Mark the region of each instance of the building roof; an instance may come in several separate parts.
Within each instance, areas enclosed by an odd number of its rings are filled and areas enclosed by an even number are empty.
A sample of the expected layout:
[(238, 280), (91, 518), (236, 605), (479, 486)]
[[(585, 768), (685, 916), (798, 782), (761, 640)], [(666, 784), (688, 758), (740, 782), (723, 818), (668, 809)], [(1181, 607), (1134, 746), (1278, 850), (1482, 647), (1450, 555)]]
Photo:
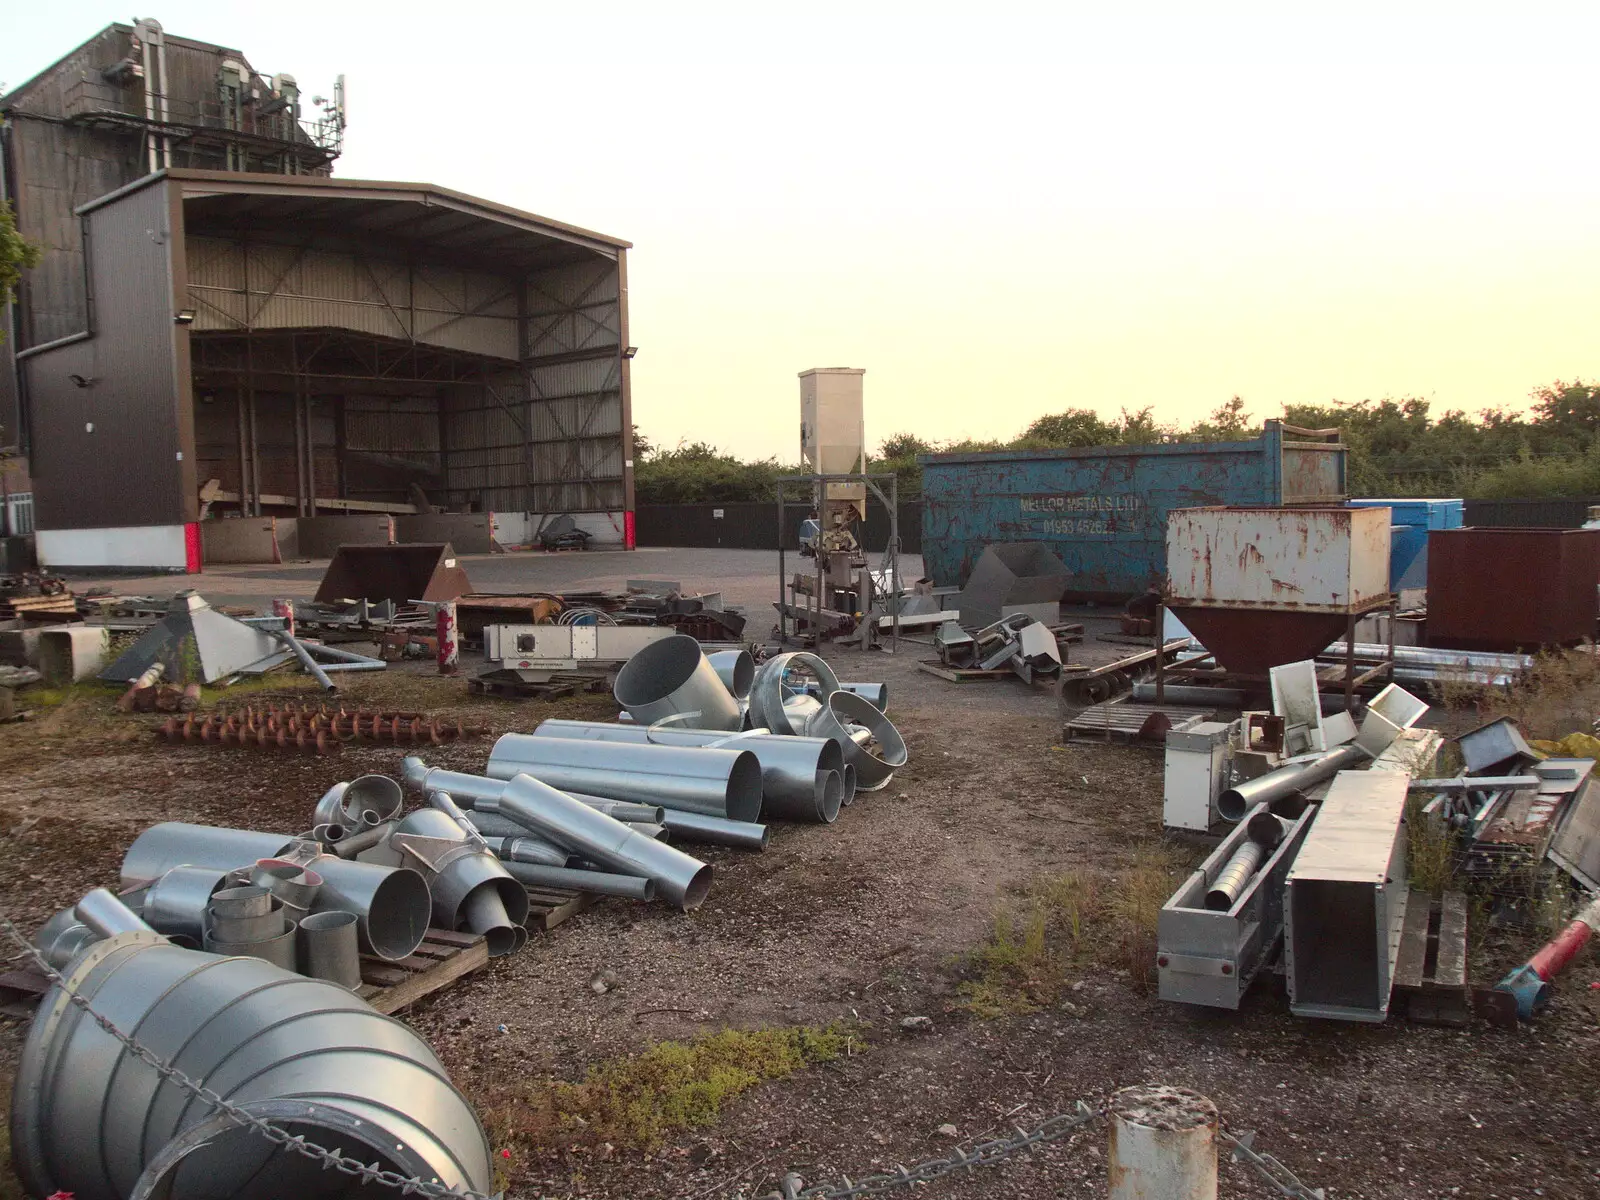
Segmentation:
[(155, 173), (79, 208), (78, 213), (90, 211), (128, 192), (168, 178), (182, 186), (186, 230), (197, 235), (233, 236), (246, 231), (254, 236), (278, 232), (299, 240), (317, 232), (340, 238), (400, 243), (422, 256), (471, 263), (499, 272), (539, 268), (573, 258), (576, 247), (612, 256), (632, 246), (630, 242), (427, 183), (363, 180), (315, 176), (296, 176), (173, 168)]
[[(37, 84), (95, 42), (114, 32), (129, 36), (135, 32), (132, 25), (114, 22), (83, 41), (26, 80), (0, 95), (0, 114), (11, 110), (17, 101)], [(163, 37), (167, 44), (205, 51), (212, 51), (238, 60), (250, 70), (253, 78), (261, 78), (243, 53), (232, 48), (164, 32)]]

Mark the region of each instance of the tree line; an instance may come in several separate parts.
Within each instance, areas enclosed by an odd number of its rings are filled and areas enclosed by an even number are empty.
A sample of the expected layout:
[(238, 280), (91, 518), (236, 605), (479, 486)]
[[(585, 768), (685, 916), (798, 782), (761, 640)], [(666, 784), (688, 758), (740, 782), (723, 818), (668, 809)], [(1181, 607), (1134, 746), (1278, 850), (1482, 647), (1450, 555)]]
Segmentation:
[[(1430, 401), (1418, 398), (1285, 405), (1281, 415), (1285, 424), (1306, 429), (1339, 429), (1348, 448), (1348, 487), (1353, 496), (1475, 497), (1600, 497), (1600, 384), (1560, 381), (1535, 391), (1528, 411), (1486, 410), (1474, 415), (1450, 408), (1435, 416)], [(931, 442), (910, 431), (885, 438), (869, 458), (868, 470), (897, 474), (902, 501), (921, 497), (920, 454), (1248, 440), (1260, 435), (1242, 399), (1236, 395), (1200, 422), (1185, 426), (1160, 422), (1150, 405), (1109, 419), (1089, 409), (1073, 408), (1039, 417), (1011, 440)], [(702, 440), (660, 448), (634, 430), (636, 496), (639, 504), (759, 501), (775, 500), (774, 478), (808, 472), (802, 464), (780, 463), (776, 458), (743, 461)]]

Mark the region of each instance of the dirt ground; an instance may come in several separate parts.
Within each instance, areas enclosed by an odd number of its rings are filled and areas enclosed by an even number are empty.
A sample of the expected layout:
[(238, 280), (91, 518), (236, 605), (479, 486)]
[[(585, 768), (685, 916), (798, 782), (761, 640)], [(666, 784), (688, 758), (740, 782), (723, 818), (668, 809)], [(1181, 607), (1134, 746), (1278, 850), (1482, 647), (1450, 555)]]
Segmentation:
[[(842, 679), (884, 679), (912, 760), (882, 792), (861, 795), (833, 826), (780, 826), (764, 854), (694, 847), (717, 871), (709, 901), (694, 914), (609, 900), (402, 1015), (431, 1041), (493, 1130), (514, 1119), (518, 1091), (543, 1078), (580, 1079), (588, 1065), (719, 1028), (852, 1022), (861, 1033), (861, 1053), (754, 1088), (727, 1106), (720, 1121), (650, 1153), (585, 1147), (514, 1151), (511, 1197), (759, 1197), (788, 1170), (813, 1183), (921, 1161), (1146, 1081), (1189, 1086), (1213, 1098), (1231, 1127), (1258, 1131), (1257, 1144), (1331, 1197), (1594, 1197), (1600, 1189), (1600, 968), (1592, 952), (1565, 974), (1550, 1010), (1517, 1032), (1305, 1021), (1291, 1017), (1280, 985), (1261, 981), (1238, 1013), (1186, 1009), (1146, 996), (1127, 972), (1086, 959), (1062, 1001), (1026, 1014), (979, 1020), (958, 1004), (963, 957), (989, 935), (995, 914), (1031, 879), (1083, 867), (1116, 879), (1139, 847), (1160, 844), (1161, 757), (1148, 749), (1062, 747), (1058, 701), (1013, 681), (953, 686), (914, 670), (927, 648), (906, 644), (899, 655), (827, 652)], [(304, 826), (314, 801), (332, 782), (371, 770), (397, 773), (404, 749), (366, 746), (326, 759), (157, 743), (149, 734), (155, 718), (110, 716), (110, 694), (88, 690), (37, 722), (0, 727), (0, 763), (12, 782), (0, 803), (0, 910), (28, 932), (92, 886), (114, 881), (124, 846), (149, 823), (175, 819), (290, 831)], [(972, 1176), (952, 1176), (928, 1190), (937, 1196), (1031, 1198), (1105, 1195), (1105, 1128), (1101, 1126)], [(394, 674), (351, 684), (348, 701), (400, 703), (522, 731), (548, 716), (610, 716), (605, 697), (550, 704), (467, 700), (461, 682)], [(1527, 938), (1486, 942), (1477, 970), (1496, 976), (1527, 955)], [(428, 752), (428, 761), (468, 771), (482, 768), (491, 740)], [(1223, 1196), (1270, 1196), (1272, 1188), (1239, 1166), (1223, 1166)], [(25, 1025), (0, 1022), (0, 1078), (13, 1070)], [(608, 969), (619, 986), (597, 996), (588, 981)], [(1095, 641), (1093, 619), (1088, 656), (1116, 656), (1125, 649)], [(905, 1016), (930, 1017), (931, 1030), (903, 1031)]]

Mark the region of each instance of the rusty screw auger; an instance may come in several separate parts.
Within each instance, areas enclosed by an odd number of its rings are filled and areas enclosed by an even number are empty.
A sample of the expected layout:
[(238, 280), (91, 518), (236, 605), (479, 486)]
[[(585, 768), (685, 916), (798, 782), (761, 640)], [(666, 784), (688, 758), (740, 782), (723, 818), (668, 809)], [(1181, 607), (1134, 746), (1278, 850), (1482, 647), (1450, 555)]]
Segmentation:
[(467, 725), (460, 721), (445, 721), (416, 712), (370, 712), (364, 709), (348, 710), (341, 706), (330, 711), (326, 705), (248, 705), (230, 712), (218, 711), (201, 717), (171, 718), (156, 731), (169, 742), (197, 742), (251, 748), (294, 750), (319, 754), (336, 753), (346, 741), (443, 744), (460, 739), (487, 735), (487, 727)]

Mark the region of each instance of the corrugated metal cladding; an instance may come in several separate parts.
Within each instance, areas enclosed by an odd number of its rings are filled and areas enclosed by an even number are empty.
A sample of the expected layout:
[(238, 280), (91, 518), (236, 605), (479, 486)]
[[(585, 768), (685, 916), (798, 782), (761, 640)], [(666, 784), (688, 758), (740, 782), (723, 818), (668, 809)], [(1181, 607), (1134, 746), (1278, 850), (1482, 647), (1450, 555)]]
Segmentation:
[(534, 358), (617, 345), (620, 334), (617, 264), (609, 259), (567, 265), (535, 273), (528, 280), (529, 357)]
[(90, 213), (90, 265), (96, 316), (93, 338), (23, 360), (35, 431), (32, 467), (38, 527), (60, 529), (174, 524), (194, 519), (193, 446), (183, 446), (179, 408), (190, 405), (189, 380), (176, 378), (167, 188), (154, 184)]
[(187, 239), (189, 289), (197, 311), (195, 330), (340, 328), (513, 361), (517, 358), (517, 302), (515, 282), (501, 276), (431, 264), (412, 265), (370, 256), (297, 246), (192, 236)]
[(1490, 528), (1503, 527), (1571, 529), (1582, 527), (1587, 519), (1588, 507), (1600, 504), (1600, 497), (1571, 499), (1560, 498), (1465, 500), (1463, 522), (1466, 526)]

